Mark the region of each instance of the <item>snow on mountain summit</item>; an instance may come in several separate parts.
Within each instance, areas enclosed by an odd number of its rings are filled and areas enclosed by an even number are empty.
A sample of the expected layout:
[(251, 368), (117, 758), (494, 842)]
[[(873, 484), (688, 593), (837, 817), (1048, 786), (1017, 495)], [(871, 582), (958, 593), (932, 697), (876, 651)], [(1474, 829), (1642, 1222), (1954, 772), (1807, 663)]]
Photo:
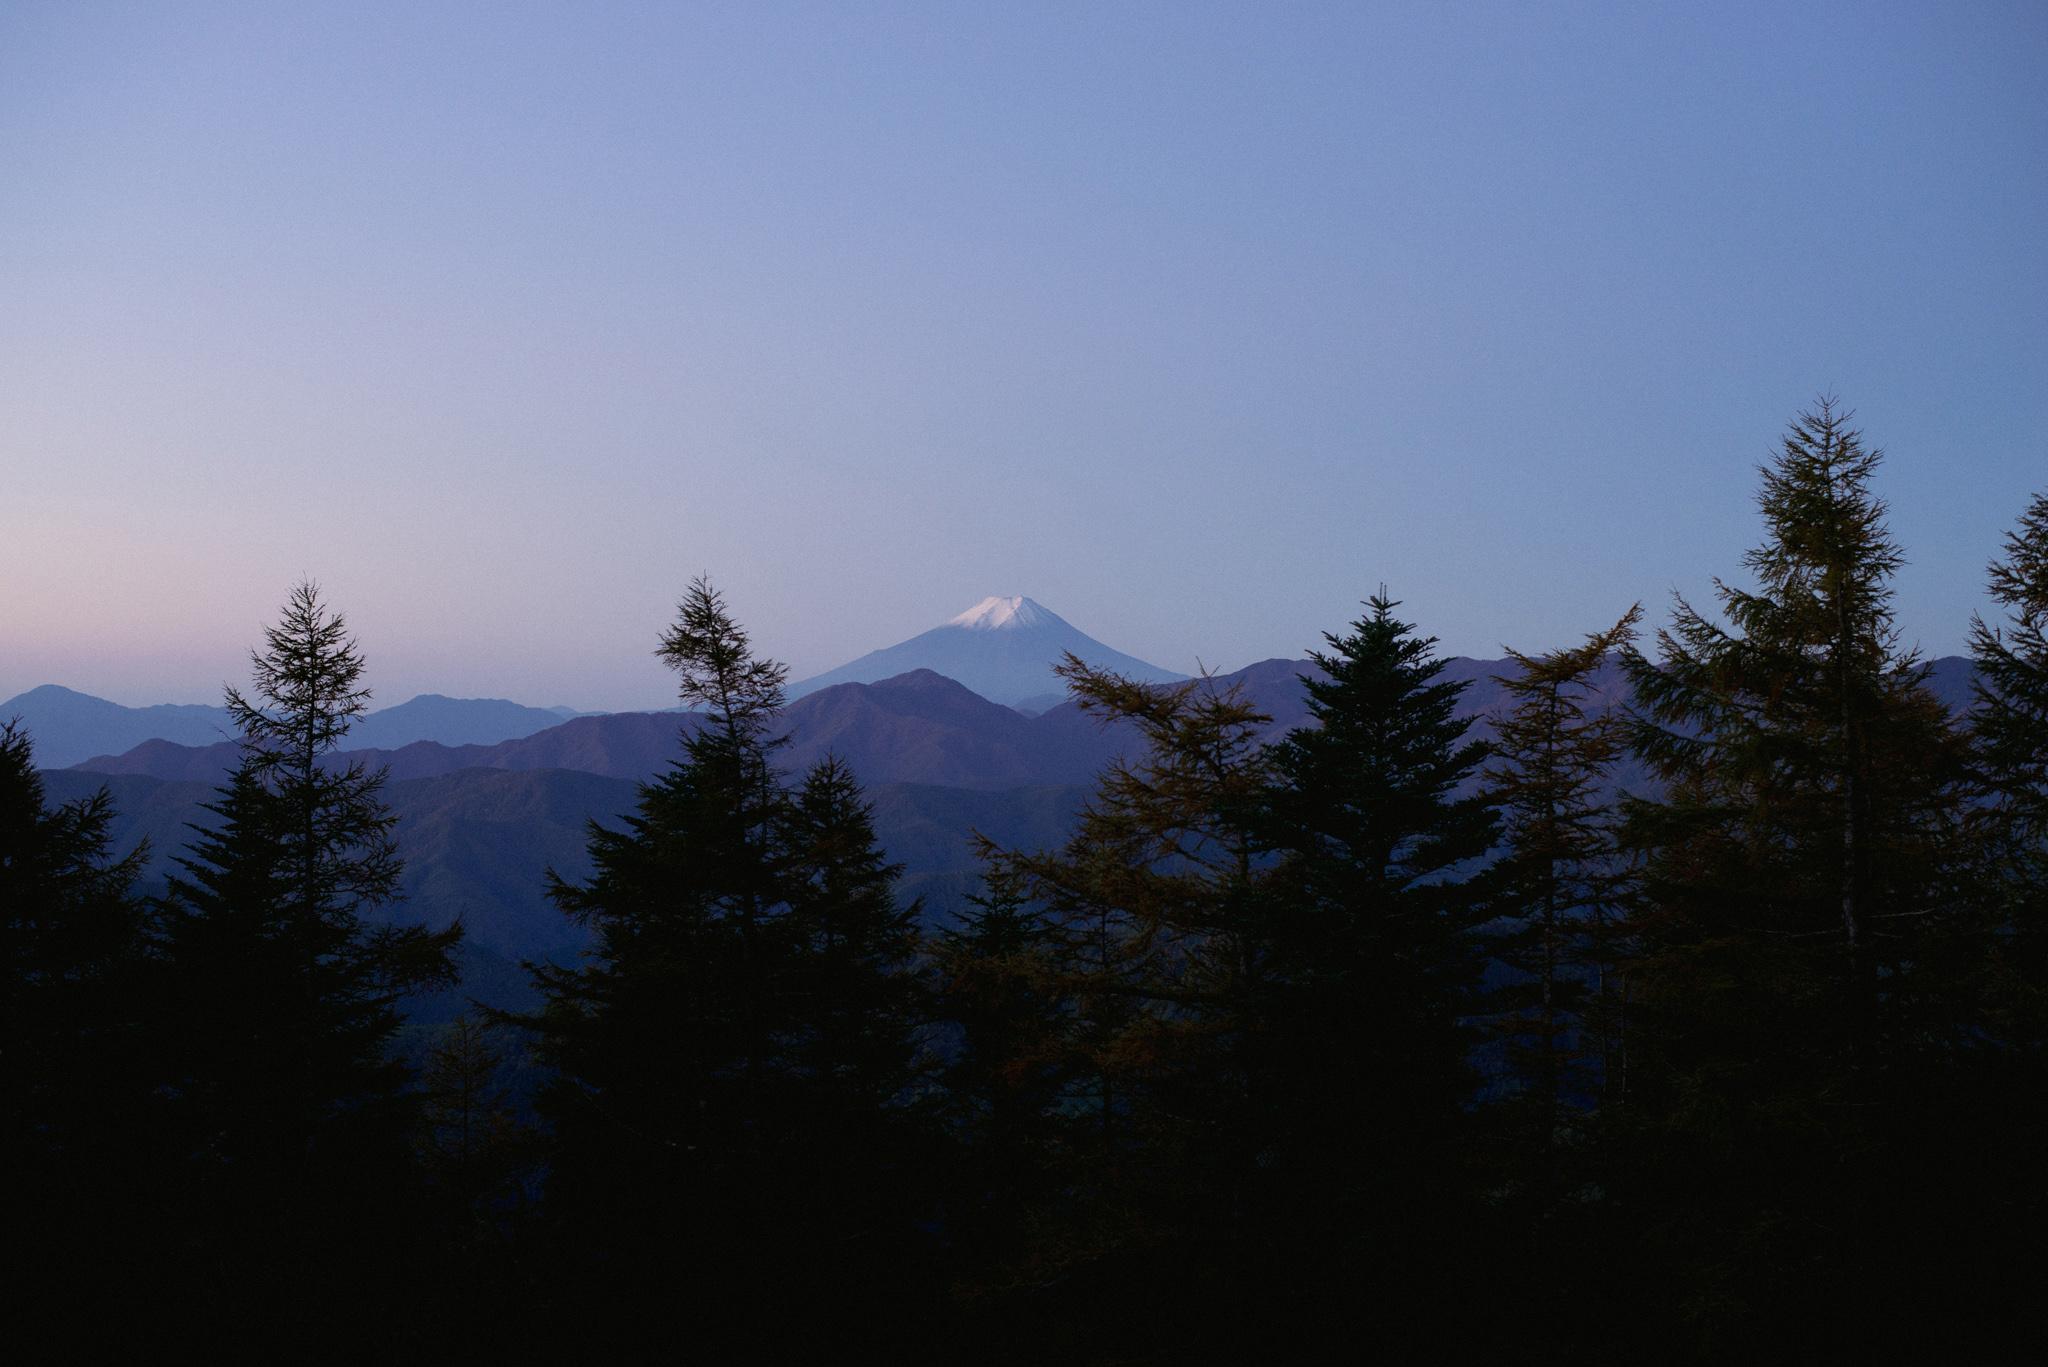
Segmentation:
[(1064, 695), (1067, 686), (1053, 670), (1069, 652), (1090, 664), (1146, 682), (1172, 682), (1185, 677), (1105, 646), (1030, 598), (1019, 596), (990, 596), (936, 628), (790, 686), (791, 699), (840, 683), (871, 683), (923, 669), (948, 678), (991, 701), (1006, 705)]
[(990, 596), (949, 620), (948, 625), (974, 630), (1016, 629), (1034, 627), (1057, 618), (1032, 599), (1022, 596)]

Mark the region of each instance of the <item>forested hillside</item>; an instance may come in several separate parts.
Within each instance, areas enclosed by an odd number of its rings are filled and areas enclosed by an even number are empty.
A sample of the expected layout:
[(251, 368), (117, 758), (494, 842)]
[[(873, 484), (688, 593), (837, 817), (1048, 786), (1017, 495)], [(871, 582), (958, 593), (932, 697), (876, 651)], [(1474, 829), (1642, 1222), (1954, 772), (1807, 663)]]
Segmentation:
[(577, 718), (494, 744), (349, 748), (368, 711), (363, 647), (313, 584), (298, 584), (220, 712), (236, 738), (209, 748), (154, 741), (85, 769), (42, 769), (29, 728), (0, 731), (0, 904), (7, 914), (8, 1149), (17, 1217), (9, 1268), (23, 1342), (57, 1328), (106, 1353), (201, 1340), (391, 1355), (663, 1352), (1110, 1364), (1348, 1357), (1699, 1361), (1980, 1356), (2032, 1327), (2048, 1193), (2038, 1154), (2048, 1070), (2048, 491), (1995, 547), (1969, 661), (1924, 662), (1898, 635), (1892, 601), (1908, 559), (1891, 533), (1877, 452), (1825, 401), (1792, 421), (1758, 488), (1761, 531), (1705, 604), (1676, 599), (1663, 619), (1626, 600), (1578, 639), (1454, 666), (1386, 588), (1308, 654), (1209, 680), (1149, 682), (1067, 656), (1068, 703), (1031, 717), (926, 670), (798, 699), (709, 581), (693, 581), (657, 643), (685, 712)]

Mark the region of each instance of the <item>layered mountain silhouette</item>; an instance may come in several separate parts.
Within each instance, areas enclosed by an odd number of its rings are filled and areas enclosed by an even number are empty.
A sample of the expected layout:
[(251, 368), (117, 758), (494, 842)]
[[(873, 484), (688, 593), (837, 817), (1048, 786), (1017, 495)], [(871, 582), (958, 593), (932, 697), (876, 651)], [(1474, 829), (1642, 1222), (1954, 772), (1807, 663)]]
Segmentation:
[[(1122, 653), (1086, 635), (1029, 597), (988, 598), (938, 628), (792, 686), (790, 696), (797, 699), (841, 683), (873, 683), (925, 669), (954, 681), (987, 700), (1036, 715), (1054, 709), (1065, 697), (1064, 683), (1051, 671), (1068, 651), (1091, 664), (1146, 682), (1171, 682), (1185, 677)], [(36, 738), (39, 759), (54, 768), (123, 755), (145, 742), (160, 741), (201, 747), (232, 738), (234, 729), (225, 708), (206, 705), (166, 705), (132, 708), (57, 685), (44, 685), (0, 703), (0, 720), (19, 718)], [(368, 714), (354, 725), (344, 745), (350, 750), (394, 750), (422, 741), (452, 747), (491, 746), (599, 715), (558, 707), (533, 707), (501, 699), (463, 699), (427, 693)]]
[[(776, 755), (785, 770), (798, 771), (831, 753), (848, 762), (866, 785), (905, 782), (980, 789), (1089, 782), (1129, 739), (1125, 733), (1104, 728), (1071, 702), (1038, 717), (1026, 717), (927, 670), (872, 684), (843, 684), (803, 697), (784, 710), (779, 728), (789, 739)], [(430, 777), (471, 769), (525, 770), (564, 769), (630, 780), (650, 779), (680, 755), (680, 740), (703, 722), (695, 713), (615, 713), (577, 718), (525, 737), (488, 745), (444, 745), (426, 740), (395, 748), (350, 748), (330, 758), (335, 764), (358, 760), (387, 767), (393, 781)], [(77, 767), (97, 773), (142, 775), (173, 781), (217, 782), (235, 763), (239, 747), (232, 740), (196, 747), (152, 739), (122, 754), (92, 757)]]
[(122, 752), (151, 739), (191, 746), (207, 745), (236, 733), (224, 707), (169, 704), (132, 708), (54, 684), (39, 686), (0, 703), (0, 722), (19, 719), (33, 736), (38, 762), (51, 767), (66, 767), (96, 755)]
[[(1071, 700), (1033, 717), (994, 703), (946, 677), (920, 670), (872, 683), (839, 684), (799, 698), (782, 713), (780, 764), (798, 771), (831, 753), (848, 762), (865, 784), (912, 783), (982, 790), (1090, 784), (1106, 764), (1136, 743), (1129, 727), (1106, 727)], [(681, 737), (702, 723), (690, 712), (586, 715), (499, 743), (448, 745), (433, 741), (348, 750), (345, 757), (387, 767), (393, 780), (432, 777), (468, 769), (531, 770), (560, 769), (630, 780), (651, 779), (678, 756)], [(236, 760), (233, 741), (195, 746), (151, 739), (122, 753), (94, 756), (76, 766), (98, 773), (143, 775), (171, 781), (217, 782)], [(1264, 729), (1270, 739), (1310, 722), (1302, 678), (1318, 673), (1308, 661), (1273, 659), (1203, 681), (1199, 686), (1236, 690), (1271, 719)], [(1442, 678), (1468, 684), (1459, 711), (1478, 720), (1475, 736), (1488, 733), (1487, 716), (1504, 702), (1497, 676), (1511, 671), (1512, 661), (1448, 659)], [(1972, 673), (1967, 659), (1936, 660), (1929, 686), (1952, 708), (1968, 706)], [(1612, 703), (1622, 701), (1626, 688), (1618, 666), (1610, 662), (1594, 677), (1595, 690)], [(41, 734), (35, 733), (38, 760), (48, 763)]]
[(1064, 684), (1052, 671), (1066, 653), (1142, 682), (1171, 682), (1187, 677), (1124, 654), (1090, 637), (1027, 596), (988, 597), (942, 625), (896, 645), (877, 651), (790, 687), (795, 698), (838, 684), (875, 682), (924, 669), (958, 682), (986, 699), (1006, 705), (1027, 704), (1026, 711), (1042, 711), (1064, 696)]
[[(97, 756), (120, 755), (145, 742), (160, 741), (185, 746), (203, 746), (230, 739), (237, 733), (225, 707), (169, 704), (132, 708), (57, 685), (43, 685), (0, 703), (0, 722), (18, 718), (34, 737), (39, 761), (52, 767), (67, 767)], [(351, 749), (394, 748), (425, 740), (447, 745), (486, 744), (527, 736), (578, 715), (566, 709), (535, 708), (500, 699), (460, 699), (427, 693), (391, 707), (372, 711), (357, 721), (344, 743)]]
[[(690, 713), (662, 712), (579, 717), (529, 736), (488, 745), (416, 743), (391, 749), (352, 750), (332, 758), (387, 766), (405, 866), (403, 918), (438, 926), (460, 919), (466, 927), (464, 990), (510, 1004), (526, 982), (515, 966), (521, 960), (574, 954), (582, 936), (545, 898), (547, 869), (573, 879), (586, 871), (587, 820), (614, 823), (634, 806), (638, 784), (678, 758), (682, 737), (702, 722)], [(901, 893), (922, 899), (928, 918), (945, 921), (976, 884), (973, 836), (978, 832), (1011, 847), (1035, 848), (1062, 841), (1101, 769), (1137, 742), (1128, 728), (1106, 727), (1070, 701), (1030, 718), (927, 670), (875, 683), (837, 685), (799, 699), (784, 712), (780, 763), (794, 772), (829, 753), (849, 761), (866, 786), (882, 845), (905, 869)], [(208, 825), (203, 807), (237, 757), (232, 741), (194, 747), (152, 739), (126, 752), (46, 775), (56, 801), (109, 785), (115, 802), (117, 848), (148, 838), (153, 876), (161, 877), (190, 838), (189, 824)], [(1274, 716), (1276, 733), (1304, 718), (1296, 662), (1274, 660), (1214, 681), (1210, 686), (1240, 686)]]
[(425, 740), (445, 745), (489, 744), (521, 737), (561, 724), (565, 717), (555, 709), (532, 707), (501, 699), (460, 699), (437, 694), (423, 694), (397, 705), (368, 713), (352, 727), (348, 737), (350, 748), (393, 748)]
[[(629, 780), (567, 770), (464, 769), (433, 777), (394, 781), (386, 789), (404, 862), (400, 901), (389, 913), (399, 924), (464, 925), (460, 986), (410, 1004), (408, 1014), (431, 1022), (465, 1011), (472, 998), (515, 1010), (537, 1005), (523, 961), (571, 962), (588, 937), (550, 902), (545, 891), (550, 870), (574, 881), (590, 873), (587, 845), (591, 820), (616, 827), (637, 802), (638, 784)], [(978, 871), (969, 833), (978, 831), (1007, 846), (1032, 849), (1058, 843), (1069, 831), (1088, 790), (1081, 786), (980, 790), (917, 784), (881, 784), (867, 790), (880, 842), (904, 867), (898, 894), (918, 900), (927, 919), (943, 923), (977, 885)], [(202, 805), (217, 797), (213, 782), (70, 769), (44, 773), (49, 800), (67, 802), (106, 787), (114, 803), (111, 836), (118, 851), (148, 842), (143, 891), (158, 893), (197, 827), (214, 821)]]
[[(387, 766), (406, 869), (401, 917), (433, 925), (463, 921), (465, 982), (442, 1006), (459, 1011), (466, 993), (511, 1006), (528, 987), (520, 960), (573, 956), (582, 936), (545, 898), (549, 868), (572, 880), (587, 872), (587, 821), (614, 823), (636, 803), (638, 785), (678, 758), (682, 738), (702, 721), (690, 713), (668, 712), (558, 717), (541, 709), (499, 710), (497, 725), (526, 725), (537, 712), (555, 724), (503, 739), (452, 744), (429, 740), (352, 750), (333, 759)], [(1009, 847), (1042, 848), (1063, 840), (1105, 765), (1135, 750), (1139, 739), (1128, 726), (1107, 726), (1069, 700), (1032, 715), (993, 700), (927, 668), (891, 677), (819, 687), (793, 702), (782, 715), (781, 764), (795, 772), (830, 753), (848, 761), (865, 785), (882, 845), (905, 869), (901, 892), (921, 899), (928, 920), (945, 922), (976, 884), (975, 833)], [(185, 845), (237, 753), (215, 708), (125, 709), (61, 689), (44, 689), (0, 705), (0, 716), (28, 712), (22, 701), (39, 702), (42, 716), (83, 718), (71, 741), (139, 713), (143, 726), (182, 727), (199, 745), (157, 737), (65, 770), (32, 720), (31, 727), (53, 800), (62, 801), (107, 784), (115, 801), (117, 849), (148, 838), (153, 876), (160, 877)], [(1309, 661), (1272, 659), (1194, 685), (1237, 691), (1269, 717), (1268, 739), (1311, 723), (1304, 680), (1318, 673)], [(1512, 672), (1512, 661), (1452, 658), (1442, 677), (1469, 683), (1459, 706), (1483, 739), (1504, 693), (1494, 676)], [(1967, 707), (1973, 671), (1967, 659), (1935, 660), (1929, 684), (1950, 707)], [(1627, 692), (1618, 666), (1610, 662), (1595, 678), (1596, 691), (1618, 703)], [(458, 700), (420, 699), (419, 726), (466, 706)]]

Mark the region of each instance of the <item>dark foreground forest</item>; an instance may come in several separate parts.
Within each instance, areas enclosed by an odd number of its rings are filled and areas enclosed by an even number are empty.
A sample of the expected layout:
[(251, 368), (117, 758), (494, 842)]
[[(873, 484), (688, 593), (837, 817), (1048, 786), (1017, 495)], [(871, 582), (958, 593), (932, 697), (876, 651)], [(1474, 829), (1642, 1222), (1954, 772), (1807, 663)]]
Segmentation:
[[(302, 584), (256, 651), (249, 693), (229, 692), (243, 748), (164, 892), (142, 892), (142, 852), (112, 848), (108, 798), (48, 804), (25, 731), (0, 737), (0, 905), (6, 916), (10, 1337), (91, 1351), (265, 1346), (296, 1355), (622, 1353), (766, 1359), (881, 1349), (900, 1359), (1159, 1363), (1332, 1357), (1724, 1360), (1804, 1350), (1835, 1358), (1979, 1350), (2040, 1328), (2048, 1075), (2048, 491), (1992, 553), (1987, 612), (1970, 626), (1977, 696), (1961, 714), (1942, 706), (1892, 624), (1892, 583), (1905, 564), (1874, 488), (1879, 455), (1826, 403), (1792, 423), (1759, 491), (1763, 534), (1710, 613), (1676, 601), (1669, 627), (1642, 641), (1632, 607), (1567, 649), (1516, 658), (1489, 741), (1474, 740), (1430, 640), (1383, 591), (1314, 655), (1310, 725), (1263, 745), (1260, 713), (1227, 689), (1136, 683), (1070, 660), (1065, 677), (1085, 707), (1140, 728), (1144, 750), (1106, 770), (1067, 842), (1053, 849), (982, 848), (983, 886), (958, 922), (931, 934), (896, 884), (853, 771), (829, 758), (792, 779), (775, 763), (785, 683), (706, 582), (692, 584), (658, 648), (702, 718), (623, 824), (591, 829), (592, 875), (550, 889), (594, 946), (577, 964), (532, 966), (540, 1008), (474, 1011), (424, 1039), (403, 1024), (408, 997), (451, 985), (457, 937), (392, 914), (401, 861), (378, 770), (330, 757), (366, 703), (362, 656), (340, 616)], [(1611, 707), (1587, 680), (1618, 657), (1633, 699)]]

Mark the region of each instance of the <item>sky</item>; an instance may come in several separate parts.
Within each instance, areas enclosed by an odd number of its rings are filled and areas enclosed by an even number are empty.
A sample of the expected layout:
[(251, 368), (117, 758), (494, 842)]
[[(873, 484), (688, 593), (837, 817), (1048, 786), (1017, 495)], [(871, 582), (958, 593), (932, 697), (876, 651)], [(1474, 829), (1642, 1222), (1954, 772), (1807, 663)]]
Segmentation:
[(691, 577), (710, 574), (761, 650), (805, 677), (938, 624), (987, 595), (1027, 594), (1113, 647), (1183, 672), (1301, 654), (1383, 583), (1446, 653), (1490, 656), (1575, 642), (1641, 599), (1656, 622), (1676, 590), (1704, 603), (1759, 539), (1755, 473), (1793, 413), (1832, 392), (1888, 457), (1877, 482), (1910, 561), (1898, 581), (1898, 625), (1930, 654), (1959, 652), (1991, 558), (2048, 467), (2048, 5), (2020, 3), (1518, 4), (210, 4), (0, 0), (0, 698), (51, 681), (129, 703), (215, 700), (301, 576), (348, 616), (383, 704), (428, 691), (600, 709), (665, 705), (674, 689), (651, 652)]

